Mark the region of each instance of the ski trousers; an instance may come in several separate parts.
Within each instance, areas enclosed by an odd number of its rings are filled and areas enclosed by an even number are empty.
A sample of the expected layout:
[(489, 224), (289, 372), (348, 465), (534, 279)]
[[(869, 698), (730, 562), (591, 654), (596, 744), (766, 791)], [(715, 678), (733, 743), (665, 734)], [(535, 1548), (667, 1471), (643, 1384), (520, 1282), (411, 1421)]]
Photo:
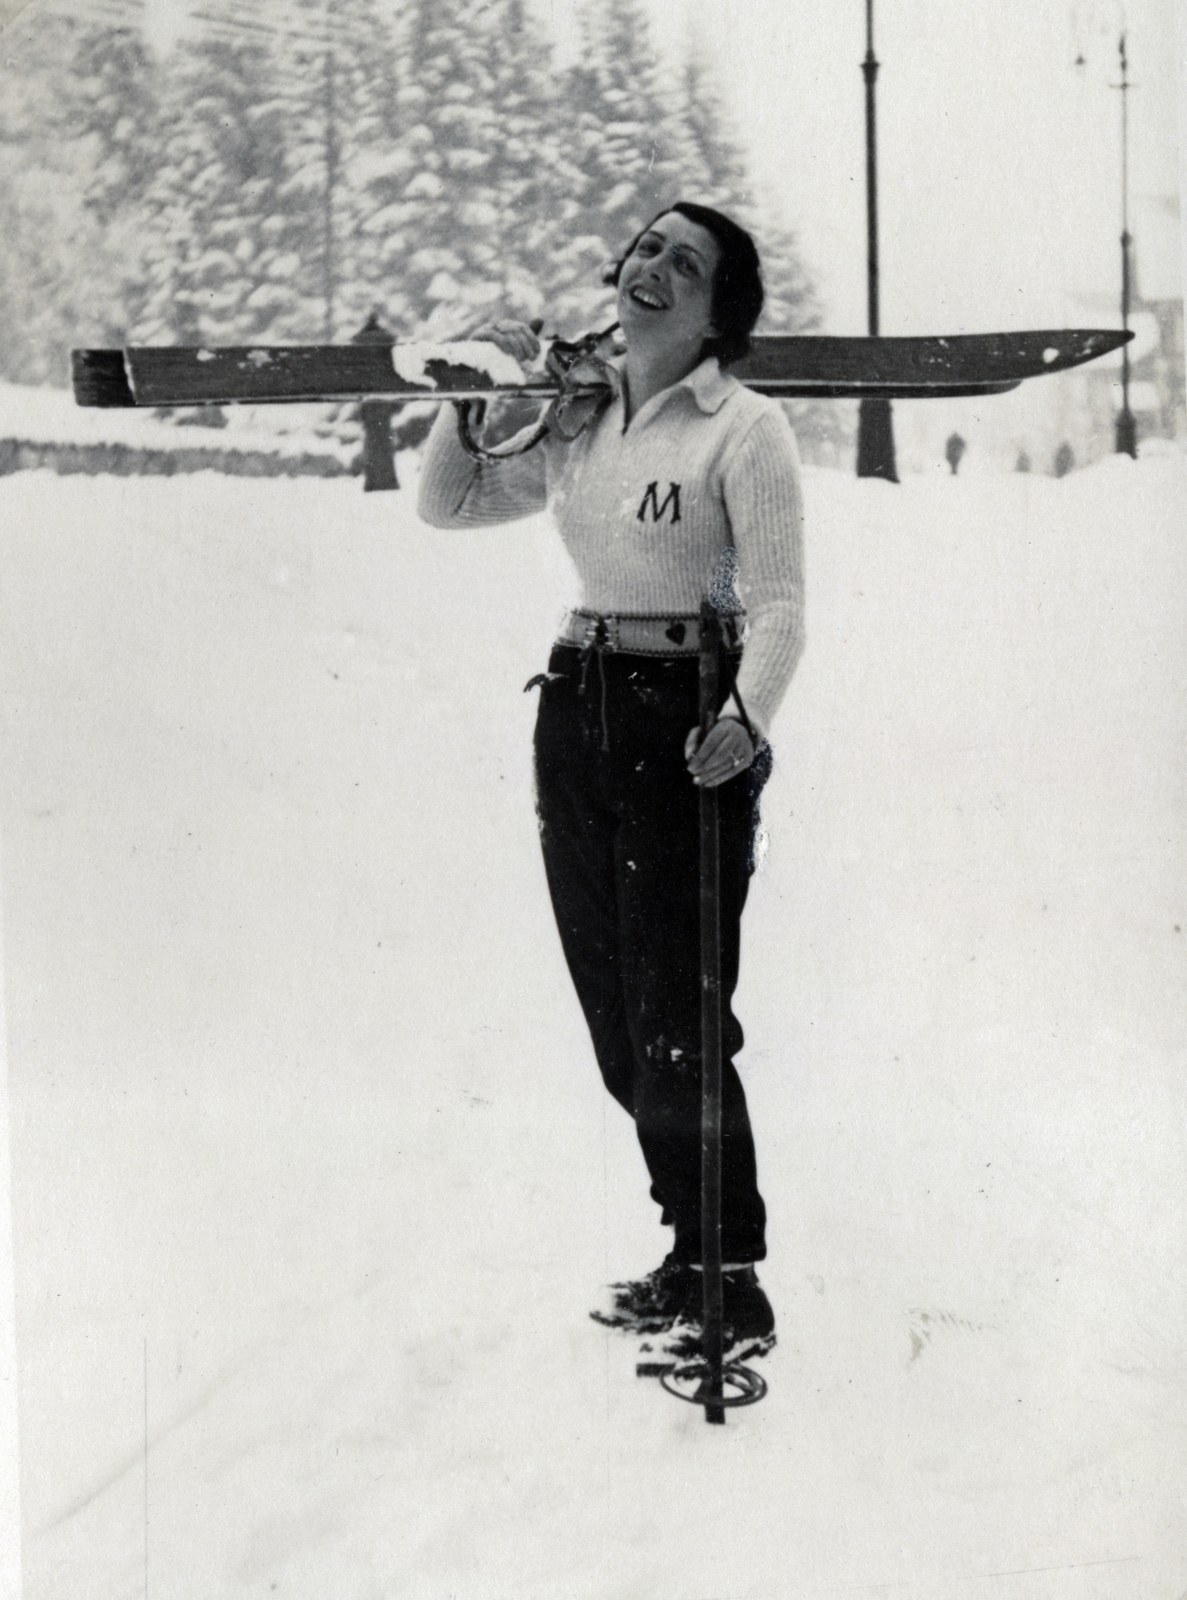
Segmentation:
[[(674, 1225), (677, 1257), (699, 1263), (701, 1252), (701, 1000), (699, 902), (699, 792), (685, 769), (684, 741), (698, 720), (698, 663), (695, 655), (664, 658), (605, 652), (592, 658), (575, 647), (556, 645), (542, 686), (534, 741), (537, 803), (544, 862), (560, 938), (607, 1090), (634, 1119), (655, 1199), (663, 1208), (663, 1222)], [(730, 1003), (738, 977), (740, 921), (751, 873), (759, 794), (770, 763), (766, 745), (751, 768), (719, 787), (723, 1105), (722, 1118), (722, 1249), (725, 1262), (757, 1261), (765, 1256), (765, 1207), (757, 1187), (755, 1152), (744, 1092), (732, 1060), (744, 1038)]]

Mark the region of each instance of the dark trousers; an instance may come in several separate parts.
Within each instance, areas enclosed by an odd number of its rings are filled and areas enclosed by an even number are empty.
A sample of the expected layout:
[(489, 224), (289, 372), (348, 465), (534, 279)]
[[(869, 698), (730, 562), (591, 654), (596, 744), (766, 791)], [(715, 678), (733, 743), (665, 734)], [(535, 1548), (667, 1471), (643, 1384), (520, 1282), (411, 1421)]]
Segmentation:
[[(560, 937), (606, 1087), (634, 1119), (656, 1199), (675, 1228), (675, 1249), (682, 1259), (701, 1260), (701, 1023), (698, 790), (686, 771), (683, 742), (698, 719), (697, 657), (662, 659), (611, 653), (583, 658), (576, 648), (556, 646), (541, 691), (535, 742), (537, 799), (544, 860)], [(732, 1060), (744, 1038), (730, 1005), (738, 974), (740, 919), (747, 891), (763, 763), (720, 786), (721, 977), (723, 1022), (722, 1248), (724, 1261), (755, 1261), (765, 1257), (765, 1208), (757, 1187), (754, 1149), (744, 1093)]]

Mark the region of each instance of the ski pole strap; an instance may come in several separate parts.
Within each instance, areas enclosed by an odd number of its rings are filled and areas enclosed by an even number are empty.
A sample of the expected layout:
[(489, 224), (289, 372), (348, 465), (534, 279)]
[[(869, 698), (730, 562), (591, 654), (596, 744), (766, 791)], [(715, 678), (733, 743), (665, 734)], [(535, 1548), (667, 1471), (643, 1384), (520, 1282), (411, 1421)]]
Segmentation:
[[(751, 722), (737, 687), (737, 663), (741, 637), (737, 619), (732, 615), (718, 613), (709, 600), (702, 602), (699, 639), (702, 652), (707, 648), (716, 650), (719, 661), (720, 682), (725, 685), (725, 702), (732, 696), (738, 708), (739, 718), (751, 741), (755, 755), (759, 751), (764, 741)], [(704, 725), (702, 708), (702, 739), (709, 729)]]
[(609, 359), (613, 348), (613, 335), (619, 325), (615, 324), (601, 332), (591, 333), (574, 342), (555, 340), (546, 357), (546, 370), (557, 379), (560, 391), (544, 417), (546, 429), (566, 442), (571, 442), (594, 421), (619, 393), (619, 375)]
[(529, 434), (521, 432), (501, 445), (488, 448), (480, 444), (472, 433), (470, 424), (473, 417), (475, 427), (481, 428), (486, 413), (486, 402), (482, 400), (461, 399), (453, 402), (456, 411), (459, 441), (468, 456), (481, 464), (494, 464), (525, 453), (539, 444), (548, 432), (547, 415), (534, 426)]
[(722, 651), (722, 672), (727, 690), (727, 699), (732, 695), (738, 709), (740, 720), (750, 738), (756, 754), (764, 742), (751, 722), (737, 687), (736, 656), (729, 651)]

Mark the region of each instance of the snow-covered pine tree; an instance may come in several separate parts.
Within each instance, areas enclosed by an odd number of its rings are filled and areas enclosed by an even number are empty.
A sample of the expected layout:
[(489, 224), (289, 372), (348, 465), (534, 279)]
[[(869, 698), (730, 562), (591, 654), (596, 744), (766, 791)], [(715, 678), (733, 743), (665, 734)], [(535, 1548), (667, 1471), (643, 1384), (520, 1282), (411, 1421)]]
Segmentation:
[[(126, 255), (86, 196), (99, 181), (105, 143), (91, 122), (87, 99), (73, 69), (77, 56), (92, 52), (96, 28), (50, 8), (29, 8), (7, 28), (0, 66), (0, 211), (6, 222), (0, 230), (0, 324), (6, 331), (0, 346), (0, 374), (14, 381), (66, 385), (69, 374), (69, 349), (74, 345), (111, 343), (123, 328), (119, 307)], [(121, 29), (121, 40), (133, 37)]]
[(75, 135), (91, 144), (91, 157), (83, 199), (105, 229), (138, 209), (159, 158), (159, 121), (157, 64), (143, 35), (135, 27), (91, 25), (81, 32), (73, 56), (68, 86), (70, 123)]
[(146, 236), (143, 280), (133, 335), (138, 342), (248, 342), (269, 334), (282, 311), (290, 314), (299, 297), (300, 242), (305, 219), (284, 202), (285, 147), (280, 105), (267, 41), (229, 33), (181, 39), (167, 62), (161, 94), (162, 136), (159, 165), (145, 188), (143, 207)]
[[(408, 265), (419, 237), (415, 224), (423, 203), (422, 155), (433, 143), (433, 133), (423, 118), (429, 94), (418, 80), (430, 45), (431, 23), (428, 8), (416, 0), (404, 0), (394, 21), (396, 65), (386, 112), (388, 137), (365, 152), (358, 163), (360, 230), (366, 241), (367, 280), (375, 306), (392, 329), (406, 336), (420, 318), (415, 284)], [(406, 192), (419, 175), (422, 180), (415, 193)]]
[(0, 56), (0, 148), (19, 152), (28, 165), (45, 168), (55, 165), (72, 170), (78, 167), (80, 151), (68, 147), (76, 134), (72, 124), (71, 68), (84, 28), (80, 22), (63, 11), (46, 6), (22, 8), (4, 29), (4, 50)]
[(583, 177), (569, 151), (569, 112), (555, 65), (553, 47), (524, 0), (498, 0), (482, 13), (494, 75), (498, 146), (492, 184), (498, 192), (500, 246), (504, 261), (504, 303), (512, 314), (545, 316), (553, 332), (557, 315), (555, 271), (570, 255)]
[[(346, 339), (357, 330), (373, 307), (383, 281), (383, 264), (367, 222), (373, 206), (368, 190), (377, 163), (381, 168), (396, 139), (395, 105), (398, 65), (391, 21), (373, 0), (295, 0), (274, 32), (280, 81), (279, 96), (286, 151), (286, 174), (280, 197), (291, 214), (304, 220), (298, 295), (291, 315), (281, 314), (273, 331), (277, 339)], [(252, 11), (266, 17), (276, 15), (258, 4)], [(320, 315), (312, 322), (313, 308), (319, 303)]]
[(580, 59), (569, 70), (565, 89), (571, 120), (571, 152), (583, 178), (574, 220), (574, 233), (591, 255), (610, 260), (655, 213), (690, 187), (698, 188), (701, 172), (698, 152), (663, 74), (652, 40), (647, 15), (639, 0), (588, 0), (581, 14), (583, 47)]
[(160, 159), (159, 64), (138, 26), (92, 24), (81, 31), (70, 74), (71, 123), (90, 153), (82, 186), (83, 203), (102, 231), (105, 249), (116, 270), (105, 279), (105, 303), (109, 332), (97, 343), (127, 343), (129, 326), (139, 306), (143, 280), (142, 268), (144, 199)]
[(737, 216), (744, 210), (751, 210), (751, 184), (746, 162), (703, 46), (695, 37), (690, 44), (680, 77), (681, 111), (695, 156), (696, 169), (691, 176), (698, 187), (689, 197)]
[(541, 271), (533, 257), (546, 245), (542, 195), (556, 193), (543, 181), (549, 167), (544, 44), (531, 38), (522, 9), (506, 0), (409, 0), (404, 12), (399, 51), (401, 68), (396, 96), (397, 138), (392, 146), (369, 162), (369, 213), (363, 228), (374, 239), (388, 292), (381, 302), (395, 327), (406, 336), (457, 337), (497, 306), (526, 317), (542, 310)]
[(337, 0), (333, 8), (335, 34), (340, 42), (336, 57), (336, 77), (340, 138), (338, 157), (340, 209), (336, 223), (343, 243), (340, 337), (353, 335), (382, 298), (387, 281), (387, 264), (381, 260), (378, 239), (367, 227), (372, 208), (368, 190), (372, 163), (394, 147), (398, 136), (397, 97), (401, 69), (389, 7), (386, 12), (372, 0)]
[(396, 136), (390, 145), (373, 153), (365, 169), (363, 229), (373, 244), (378, 282), (387, 286), (382, 305), (392, 328), (406, 338), (427, 317), (427, 287), (437, 273), (451, 279), (463, 267), (461, 256), (444, 246), (440, 212), (447, 185), (442, 176), (443, 155), (433, 121), (433, 111), (449, 81), (454, 47), (464, 37), (459, 0), (431, 7), (412, 0), (403, 9), (397, 38), (401, 70), (395, 89)]

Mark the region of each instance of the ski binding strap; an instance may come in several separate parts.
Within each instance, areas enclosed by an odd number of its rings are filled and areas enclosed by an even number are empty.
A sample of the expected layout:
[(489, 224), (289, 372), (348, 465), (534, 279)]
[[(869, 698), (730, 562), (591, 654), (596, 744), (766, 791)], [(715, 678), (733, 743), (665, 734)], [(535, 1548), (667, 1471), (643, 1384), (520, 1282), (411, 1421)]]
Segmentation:
[(590, 333), (575, 341), (554, 340), (545, 358), (545, 370), (559, 384), (559, 392), (542, 418), (531, 427), (492, 449), (480, 445), (471, 430), (471, 418), (479, 429), (485, 415), (485, 401), (455, 400), (459, 440), (469, 457), (483, 464), (495, 464), (533, 449), (551, 432), (567, 443), (575, 439), (619, 393), (619, 375), (608, 359), (613, 349), (612, 335), (618, 327), (617, 323), (599, 333)]

